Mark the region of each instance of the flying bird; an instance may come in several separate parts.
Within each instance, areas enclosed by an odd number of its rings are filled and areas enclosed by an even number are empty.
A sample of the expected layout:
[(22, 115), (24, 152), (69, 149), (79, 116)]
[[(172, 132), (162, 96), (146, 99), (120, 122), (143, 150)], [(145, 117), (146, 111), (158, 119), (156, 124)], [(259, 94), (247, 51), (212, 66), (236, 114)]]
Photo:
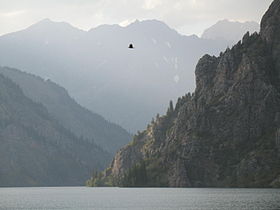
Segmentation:
[(128, 48), (130, 49), (134, 49), (134, 48), (133, 44), (129, 44)]

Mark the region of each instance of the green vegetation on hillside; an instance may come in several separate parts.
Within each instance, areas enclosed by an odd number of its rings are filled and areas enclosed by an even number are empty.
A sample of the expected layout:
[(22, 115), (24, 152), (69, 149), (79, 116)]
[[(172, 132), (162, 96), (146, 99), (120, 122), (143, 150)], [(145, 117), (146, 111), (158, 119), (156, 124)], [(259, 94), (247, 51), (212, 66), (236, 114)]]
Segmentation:
[(90, 174), (92, 168), (102, 169), (109, 159), (109, 155), (99, 147), (93, 143), (83, 138), (76, 137), (73, 133), (66, 129), (48, 113), (47, 109), (40, 104), (34, 102), (25, 96), (20, 88), (9, 79), (0, 74), (0, 166), (0, 186), (42, 186), (81, 185)]

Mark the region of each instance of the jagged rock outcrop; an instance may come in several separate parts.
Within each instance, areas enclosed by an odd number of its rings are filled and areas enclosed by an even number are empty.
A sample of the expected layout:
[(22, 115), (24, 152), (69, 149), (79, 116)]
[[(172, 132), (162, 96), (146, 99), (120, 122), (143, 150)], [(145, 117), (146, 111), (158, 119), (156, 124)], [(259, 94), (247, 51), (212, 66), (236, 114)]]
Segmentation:
[(255, 33), (250, 36), (248, 32), (240, 42), (235, 45), (232, 49), (228, 49), (218, 57), (206, 55), (198, 62), (196, 69), (196, 89), (193, 95), (189, 94), (179, 99), (174, 110), (170, 109), (165, 116), (159, 117), (149, 125), (146, 130), (135, 136), (133, 142), (119, 151), (116, 155), (110, 167), (103, 176), (98, 177), (102, 184), (125, 185), (122, 178), (126, 175), (127, 171), (141, 161), (145, 161), (148, 179), (144, 186), (200, 187), (280, 187), (279, 115), (280, 109), (279, 46), (280, 36), (279, 32), (280, 0), (275, 0), (262, 19), (260, 34)]

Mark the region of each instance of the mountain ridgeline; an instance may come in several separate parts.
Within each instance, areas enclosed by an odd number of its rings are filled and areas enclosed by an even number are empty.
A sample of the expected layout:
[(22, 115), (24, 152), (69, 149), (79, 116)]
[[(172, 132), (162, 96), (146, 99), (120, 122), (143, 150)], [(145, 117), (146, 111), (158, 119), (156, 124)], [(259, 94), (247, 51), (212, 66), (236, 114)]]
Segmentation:
[[(217, 54), (228, 46), (228, 41), (207, 40), (194, 36), (184, 36), (169, 27), (165, 23), (155, 20), (137, 21), (125, 27), (121, 27), (117, 25), (103, 25), (88, 31), (83, 31), (73, 27), (69, 24), (61, 22), (55, 22), (45, 19), (21, 31), (0, 36), (0, 65), (12, 67), (40, 76), (45, 79), (49, 79), (66, 88), (70, 95), (81, 105), (96, 113), (100, 114), (108, 120), (120, 125), (130, 132), (135, 132), (144, 128), (151, 118), (158, 113), (163, 113), (166, 108), (165, 104), (168, 100), (177, 98), (186, 92), (194, 89), (194, 73), (195, 65), (200, 57), (206, 53)], [(128, 44), (132, 42), (136, 49), (128, 50)]]
[(83, 138), (79, 138), (65, 128), (49, 114), (47, 109), (40, 104), (34, 102), (25, 96), (20, 88), (14, 82), (0, 74), (0, 166), (0, 186), (53, 186), (82, 185), (87, 177), (91, 174), (94, 169), (102, 169), (109, 159), (110, 155), (95, 144)]
[(43, 80), (42, 78), (14, 69), (6, 67), (0, 67), (0, 73), (11, 79), (14, 82), (22, 89), (25, 95), (34, 101), (41, 104), (46, 107), (50, 115), (58, 121), (59, 123), (79, 137), (83, 137), (89, 141), (95, 143), (102, 148), (110, 153), (112, 155), (124, 145), (128, 143), (131, 138), (131, 136), (126, 130), (115, 124), (106, 121), (103, 117), (88, 110), (81, 106), (73, 99), (69, 96), (66, 90), (53, 82), (49, 80)]
[(218, 21), (218, 22), (209, 28), (204, 31), (201, 37), (205, 39), (220, 40), (226, 40), (232, 45), (239, 41), (246, 32), (249, 31), (250, 33), (259, 32), (260, 25), (256, 22), (252, 21), (248, 21), (243, 23), (235, 21), (230, 21), (226, 19), (224, 20)]
[(196, 91), (192, 94), (187, 94), (179, 99), (175, 107), (171, 104), (166, 115), (157, 118), (147, 126), (147, 129), (135, 136), (132, 142), (120, 150), (116, 155), (109, 168), (88, 181), (88, 185), (95, 186), (105, 185), (122, 186), (158, 186), (181, 187), (280, 187), (280, 25), (280, 0), (274, 0), (271, 6), (262, 19), (260, 33), (245, 34), (242, 40), (230, 49), (228, 49), (218, 57), (206, 55), (201, 58), (196, 67)]

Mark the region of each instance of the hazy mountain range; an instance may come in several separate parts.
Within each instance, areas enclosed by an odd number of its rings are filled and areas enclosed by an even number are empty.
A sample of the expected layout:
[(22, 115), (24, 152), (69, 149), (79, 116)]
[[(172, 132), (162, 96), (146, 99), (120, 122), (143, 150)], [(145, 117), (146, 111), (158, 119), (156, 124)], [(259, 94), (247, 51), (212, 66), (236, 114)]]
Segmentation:
[[(213, 40), (200, 38), (196, 36), (185, 36), (178, 33), (162, 22), (155, 20), (137, 21), (125, 27), (121, 27), (117, 25), (103, 25), (86, 32), (73, 27), (69, 23), (55, 22), (45, 19), (21, 31), (5, 35), (0, 37), (0, 65), (15, 67), (53, 81), (67, 89), (70, 95), (76, 99), (79, 103), (94, 112), (102, 115), (107, 119), (120, 125), (132, 132), (143, 129), (156, 113), (163, 113), (166, 108), (165, 103), (171, 99), (175, 99), (186, 92), (194, 90), (194, 71), (196, 63), (201, 56), (206, 53), (217, 55), (232, 43), (226, 39)], [(127, 48), (129, 43), (133, 43), (135, 47), (134, 51)], [(221, 32), (217, 29), (217, 34)]]
[(24, 94), (35, 102), (40, 103), (45, 106), (51, 116), (57, 120), (67, 129), (74, 133), (77, 137), (81, 137), (85, 138), (89, 141), (98, 145), (106, 151), (110, 152), (111, 156), (124, 145), (129, 142), (132, 136), (124, 129), (117, 125), (106, 121), (103, 117), (88, 110), (83, 107), (70, 97), (65, 89), (49, 80), (44, 80), (37, 76), (19, 71), (19, 70), (4, 67), (0, 69), (0, 73), (11, 79), (14, 82), (23, 90)]
[(248, 21), (243, 23), (235, 21), (230, 21), (226, 19), (219, 21), (215, 24), (209, 28), (204, 31), (201, 37), (205, 39), (220, 40), (227, 40), (229, 43), (234, 44), (239, 41), (244, 34), (248, 31), (251, 33), (258, 32), (259, 32), (260, 25), (256, 22), (252, 21)]

